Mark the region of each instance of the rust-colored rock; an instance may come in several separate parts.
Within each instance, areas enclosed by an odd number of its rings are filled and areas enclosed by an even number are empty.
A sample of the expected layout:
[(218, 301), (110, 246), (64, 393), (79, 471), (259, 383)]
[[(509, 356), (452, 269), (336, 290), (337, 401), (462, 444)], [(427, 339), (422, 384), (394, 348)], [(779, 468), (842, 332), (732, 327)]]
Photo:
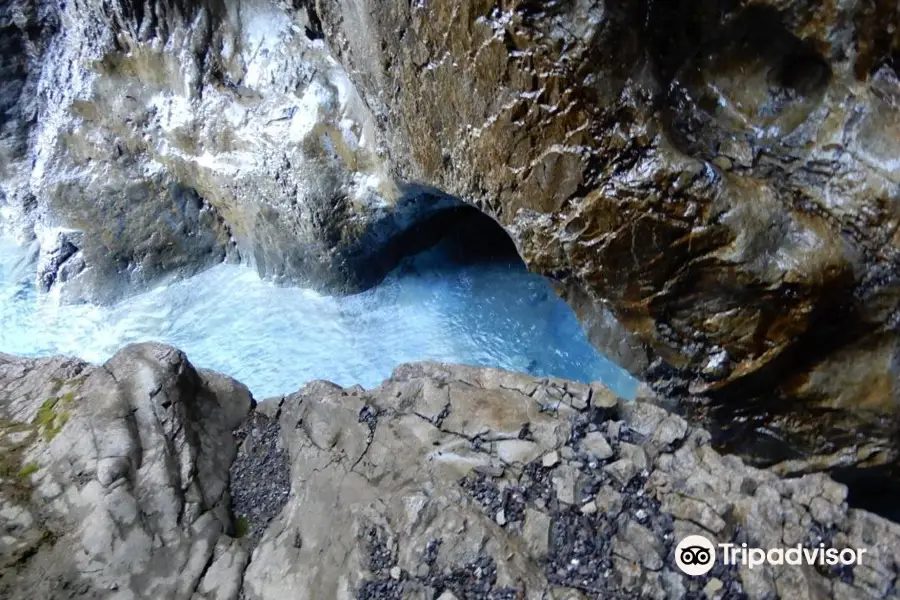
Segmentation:
[[(875, 427), (876, 437), (892, 430), (879, 417), (898, 407), (900, 296), (900, 10), (895, 2), (840, 3), (799, 0), (644, 2), (602, 2), (317, 0), (316, 7), (326, 37), (378, 121), (383, 142), (399, 178), (432, 185), (463, 198), (495, 217), (511, 234), (529, 267), (557, 281), (601, 348), (652, 382), (736, 406), (765, 406), (769, 427), (813, 421), (821, 426), (801, 439), (818, 450), (852, 441), (863, 425)], [(785, 407), (805, 407), (801, 415), (774, 416)], [(833, 422), (844, 435), (840, 442), (826, 434)]]

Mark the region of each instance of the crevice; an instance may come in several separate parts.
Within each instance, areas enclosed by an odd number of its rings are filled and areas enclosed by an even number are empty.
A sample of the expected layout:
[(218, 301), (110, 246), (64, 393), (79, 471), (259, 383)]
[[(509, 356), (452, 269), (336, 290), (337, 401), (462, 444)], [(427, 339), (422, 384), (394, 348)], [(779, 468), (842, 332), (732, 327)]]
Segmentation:
[(314, 2), (309, 0), (300, 3), (305, 5), (306, 12), (309, 23), (305, 28), (305, 34), (309, 40), (317, 40), (324, 39), (324, 35), (322, 23), (316, 10)]

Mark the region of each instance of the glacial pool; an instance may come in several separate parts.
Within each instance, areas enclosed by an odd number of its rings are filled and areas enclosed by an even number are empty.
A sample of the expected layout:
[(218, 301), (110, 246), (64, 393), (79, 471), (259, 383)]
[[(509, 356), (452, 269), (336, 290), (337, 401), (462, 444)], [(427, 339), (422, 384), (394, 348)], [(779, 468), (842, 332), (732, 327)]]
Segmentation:
[(258, 400), (290, 393), (312, 379), (326, 379), (341, 385), (378, 386), (400, 363), (429, 360), (488, 366), (587, 382), (601, 381), (624, 397), (633, 397), (637, 384), (628, 373), (602, 356), (590, 345), (572, 311), (540, 276), (529, 273), (522, 265), (498, 262), (462, 266), (447, 260), (438, 248), (407, 260), (374, 289), (347, 297), (332, 297), (301, 288), (280, 287), (261, 279), (252, 268), (222, 264), (191, 278), (130, 297), (113, 306), (61, 305), (51, 296), (37, 294), (34, 285), (34, 266), (26, 249), (0, 237), (0, 352), (27, 356), (70, 355), (95, 363), (104, 362), (126, 343), (156, 340), (182, 349), (196, 366), (221, 371), (245, 383)]

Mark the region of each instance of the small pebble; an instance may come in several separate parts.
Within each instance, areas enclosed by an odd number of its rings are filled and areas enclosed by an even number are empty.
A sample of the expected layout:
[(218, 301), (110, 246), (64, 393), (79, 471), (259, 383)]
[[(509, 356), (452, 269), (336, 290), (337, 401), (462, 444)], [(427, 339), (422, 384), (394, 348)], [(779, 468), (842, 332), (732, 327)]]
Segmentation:
[(547, 468), (552, 467), (556, 465), (560, 462), (560, 457), (558, 452), (553, 451), (543, 456), (542, 465)]
[(708, 598), (713, 598), (719, 591), (723, 589), (724, 585), (722, 581), (717, 578), (712, 578), (706, 585), (704, 588), (704, 592)]
[(391, 568), (390, 573), (391, 578), (395, 580), (399, 580), (400, 579), (402, 575), (402, 571), (400, 567), (399, 566), (395, 566)]

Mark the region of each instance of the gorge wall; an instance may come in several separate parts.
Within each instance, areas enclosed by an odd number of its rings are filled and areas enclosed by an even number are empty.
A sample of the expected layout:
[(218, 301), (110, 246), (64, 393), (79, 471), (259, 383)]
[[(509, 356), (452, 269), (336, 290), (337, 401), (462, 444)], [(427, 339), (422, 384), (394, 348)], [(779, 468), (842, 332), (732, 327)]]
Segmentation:
[[(366, 0), (319, 0), (316, 5), (327, 39), (374, 113), (381, 116), (379, 132), (399, 177), (429, 183), (464, 198), (499, 220), (513, 236), (527, 265), (553, 279), (592, 332), (596, 344), (650, 381), (734, 407), (761, 403), (772, 420), (752, 424), (802, 434), (803, 442), (827, 451), (853, 439), (871, 418), (844, 420), (840, 409), (894, 411), (899, 400), (898, 271), (900, 264), (900, 8), (893, 2), (729, 1), (675, 2), (487, 1), (386, 3)], [(827, 432), (806, 428), (802, 420), (830, 421)], [(806, 415), (773, 415), (800, 402)]]
[(172, 275), (184, 277), (224, 259), (250, 262), (265, 276), (279, 280), (305, 282), (327, 290), (350, 291), (372, 285), (390, 264), (388, 242), (434, 212), (455, 204), (444, 197), (419, 208), (404, 200), (399, 210), (391, 209), (400, 195), (374, 151), (374, 124), (340, 67), (310, 30), (305, 11), (268, 2), (109, 3), (71, 2), (60, 6), (28, 0), (5, 5), (3, 37), (14, 52), (5, 55), (3, 155), (5, 159), (0, 201), (5, 229), (41, 241), (41, 287), (59, 289), (66, 299), (106, 302)]
[(851, 461), (886, 460), (883, 443), (895, 440), (893, 413), (898, 401), (898, 266), (900, 262), (900, 84), (897, 73), (900, 21), (896, 3), (789, 0), (731, 0), (692, 2), (503, 1), (403, 2), (365, 0), (136, 2), (83, 0), (64, 4), (19, 0), (0, 7), (0, 110), (0, 227), (41, 243), (40, 285), (72, 300), (106, 301), (171, 276), (185, 276), (223, 259), (250, 262), (265, 276), (341, 292), (372, 286), (401, 252), (392, 239), (414, 248), (457, 202), (441, 192), (460, 197), (503, 224), (529, 268), (552, 279), (605, 353), (669, 394), (707, 399), (748, 435), (764, 430), (803, 448)]

